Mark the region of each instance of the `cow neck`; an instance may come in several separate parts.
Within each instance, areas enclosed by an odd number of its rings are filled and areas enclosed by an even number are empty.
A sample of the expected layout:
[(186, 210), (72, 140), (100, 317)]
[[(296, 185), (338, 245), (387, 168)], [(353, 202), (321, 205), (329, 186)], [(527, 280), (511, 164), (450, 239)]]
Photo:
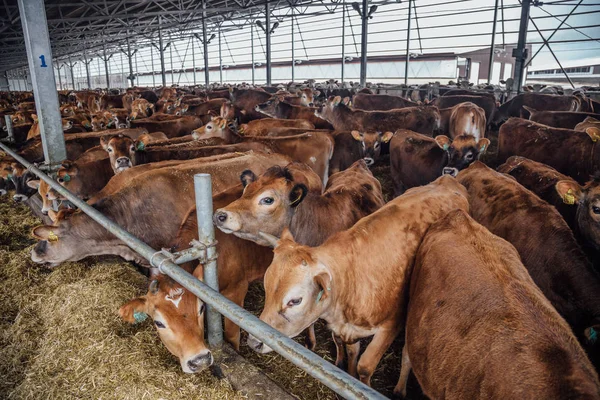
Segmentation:
[(294, 209), (289, 228), (296, 241), (301, 244), (313, 247), (321, 245), (328, 238), (328, 229), (325, 228), (330, 222), (330, 218), (337, 210), (331, 207), (332, 203), (328, 201), (321, 195), (309, 192), (298, 206)]
[(595, 164), (594, 160), (595, 152), (596, 147), (600, 144), (600, 140), (599, 140), (595, 142), (592, 142), (590, 158), (590, 167), (589, 169), (591, 175), (595, 170)]

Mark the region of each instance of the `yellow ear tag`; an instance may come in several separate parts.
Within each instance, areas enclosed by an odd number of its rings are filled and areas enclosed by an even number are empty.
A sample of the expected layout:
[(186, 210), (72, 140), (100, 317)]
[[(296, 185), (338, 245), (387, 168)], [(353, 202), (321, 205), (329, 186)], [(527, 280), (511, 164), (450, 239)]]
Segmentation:
[(564, 194), (563, 199), (564, 203), (570, 205), (576, 204), (575, 203), (575, 197), (573, 194), (573, 193), (572, 189), (568, 189), (567, 193)]
[(597, 142), (600, 138), (600, 135), (599, 134), (594, 132), (591, 138), (593, 142)]
[(53, 231), (50, 231), (48, 235), (48, 241), (51, 242), (56, 242), (60, 239), (59, 238)]

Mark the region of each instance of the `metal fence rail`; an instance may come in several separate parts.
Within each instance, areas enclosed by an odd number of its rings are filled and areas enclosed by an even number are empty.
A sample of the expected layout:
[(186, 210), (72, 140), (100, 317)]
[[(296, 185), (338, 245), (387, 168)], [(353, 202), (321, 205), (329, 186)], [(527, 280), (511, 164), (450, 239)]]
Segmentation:
[[(349, 399), (386, 399), (380, 393), (360, 382), (322, 358), (263, 322), (249, 312), (235, 304), (207, 285), (176, 265), (167, 255), (157, 251), (128, 232), (94, 208), (74, 195), (35, 166), (21, 157), (5, 144), (0, 143), (0, 148), (23, 165), (29, 170), (70, 201), (99, 224), (120, 239), (132, 249), (151, 262), (152, 266), (159, 268), (160, 272), (169, 276), (203, 301), (210, 307), (232, 321), (246, 331), (258, 338), (275, 351), (343, 397)], [(198, 216), (212, 215), (212, 200), (209, 204), (204, 203), (203, 210), (198, 210)]]

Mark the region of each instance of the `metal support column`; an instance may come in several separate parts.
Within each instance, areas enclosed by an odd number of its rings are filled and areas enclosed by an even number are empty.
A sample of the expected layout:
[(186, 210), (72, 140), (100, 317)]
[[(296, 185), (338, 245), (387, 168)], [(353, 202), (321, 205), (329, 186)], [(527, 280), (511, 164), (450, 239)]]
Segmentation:
[(223, 73), (222, 54), (221, 35), (221, 25), (218, 25), (218, 42), (219, 62), (219, 68), (220, 84), (224, 83), (223, 82)]
[[(167, 48), (163, 46), (162, 30), (161, 32), (160, 26), (161, 22), (161, 18), (159, 15), (159, 27), (158, 31), (159, 43), (158, 48), (160, 55), (161, 75), (162, 83), (162, 87), (166, 87), (165, 62), (164, 57), (164, 50)], [(170, 43), (167, 44), (170, 45)]]
[(294, 7), (292, 4), (291, 9), (291, 43), (292, 65), (292, 82), (294, 82), (295, 78), (295, 64), (296, 66), (295, 57), (294, 36), (294, 28), (295, 20), (294, 11)]
[[(171, 45), (169, 49), (170, 55), (169, 53), (170, 63), (170, 69), (171, 81), (171, 85), (175, 84), (174, 75), (173, 56), (173, 48)], [(173, 42), (171, 34), (169, 34), (169, 43), (171, 43)]]
[(367, 71), (367, 50), (368, 28), (368, 0), (362, 0), (362, 20), (361, 43), (361, 58), (360, 79), (360, 83), (361, 87), (366, 87)]
[(107, 57), (106, 52), (106, 46), (104, 42), (103, 45), (103, 59), (105, 66), (105, 74), (107, 89), (110, 89), (110, 76), (109, 78), (110, 73), (109, 69), (109, 65), (108, 60), (112, 57), (112, 53), (109, 57)]
[[(214, 226), (212, 222), (213, 205), (212, 198), (212, 186), (210, 174), (203, 173), (194, 175), (194, 180), (196, 207), (199, 238), (199, 242), (209, 245), (215, 242)], [(220, 346), (223, 341), (223, 331), (221, 314), (210, 305), (207, 305), (208, 342), (211, 347)], [(205, 283), (217, 292), (219, 292), (219, 286), (216, 256), (217, 254), (215, 246), (208, 246), (206, 250), (206, 257), (209, 261), (204, 264), (203, 274)]]
[(84, 46), (84, 52), (83, 52), (85, 68), (86, 70), (87, 88), (90, 89), (91, 89), (91, 81), (90, 70), (89, 66), (92, 61), (92, 59), (87, 60), (89, 59), (87, 57), (87, 53), (85, 50), (85, 43)]
[(129, 31), (127, 31), (126, 43), (127, 47), (127, 51), (125, 54), (127, 55), (129, 67), (129, 74), (128, 78), (130, 81), (131, 88), (135, 86), (135, 79), (133, 65), (133, 57), (137, 51), (137, 48), (132, 54), (129, 36)]
[(346, 63), (345, 56), (345, 33), (346, 5), (345, 0), (343, 0), (342, 3), (342, 36), (341, 41), (342, 39), (341, 45), (342, 49), (341, 58), (342, 56), (341, 69), (341, 82), (344, 83), (345, 75), (345, 61)]
[(266, 85), (269, 86), (271, 85), (271, 36), (270, 13), (270, 7), (269, 0), (266, 0), (265, 4), (266, 24), (265, 30), (266, 38)]
[(5, 125), (7, 133), (7, 136), (6, 141), (10, 143), (12, 143), (14, 140), (13, 126), (12, 115), (6, 114), (4, 117), (5, 121)]
[[(491, 45), (489, 59), (488, 73), (487, 84), (490, 85), (493, 69), (493, 65), (495, 50), (495, 41), (497, 21), (498, 8), (500, 0), (495, 0), (495, 4), (493, 21), (492, 32)], [(477, 84), (477, 82), (474, 83)]]
[[(63, 90), (63, 87), (61, 73), (61, 67), (58, 61), (56, 62), (58, 75), (59, 85), (59, 90)], [(20, 83), (21, 82), (17, 81), (19, 88), (20, 91)], [(17, 77), (18, 79), (18, 76)]]
[(404, 84), (407, 85), (408, 83), (408, 75), (410, 59), (410, 40), (412, 9), (412, 4), (413, 0), (409, 0), (409, 3), (408, 12), (409, 10), (408, 17), (407, 38), (406, 53), (405, 71)]
[(61, 162), (67, 158), (56, 86), (53, 68), (53, 64), (44, 1), (42, 0), (18, 0), (21, 21), (23, 28), (29, 68), (31, 74), (33, 90), (40, 130), (45, 161), (51, 168), (58, 167)]
[(151, 66), (152, 80), (153, 88), (157, 87), (156, 86), (155, 77), (154, 60), (153, 47), (155, 46), (150, 46), (150, 50), (151, 56), (150, 58)]
[(8, 91), (10, 90), (8, 78), (8, 71), (6, 71), (0, 75), (0, 91)]
[(513, 50), (513, 56), (515, 59), (515, 65), (513, 91), (516, 91), (519, 95), (521, 92), (522, 86), (524, 79), (525, 64), (527, 57), (526, 41), (528, 26), (530, 11), (531, 0), (522, 0), (521, 17), (519, 31), (517, 48)]
[(196, 74), (195, 51), (195, 43), (193, 40), (193, 38), (189, 38), (192, 40), (191, 48), (192, 52), (192, 57), (193, 75), (193, 83), (194, 87), (197, 83)]
[(69, 55), (68, 60), (68, 64), (71, 77), (72, 88), (73, 90), (77, 90), (75, 86), (74, 73), (73, 68), (76, 63), (74, 63), (71, 61), (71, 57)]
[(251, 24), (251, 53), (252, 73), (252, 83), (254, 86), (255, 82), (255, 63), (254, 44), (254, 27), (253, 29), (254, 24), (252, 22)]
[(202, 33), (203, 41), (202, 39), (203, 47), (204, 63), (205, 83), (205, 87), (207, 91), (209, 86), (210, 81), (209, 72), (208, 50), (207, 29), (207, 19), (206, 4), (206, 0), (203, 0), (202, 7), (203, 7), (202, 28)]

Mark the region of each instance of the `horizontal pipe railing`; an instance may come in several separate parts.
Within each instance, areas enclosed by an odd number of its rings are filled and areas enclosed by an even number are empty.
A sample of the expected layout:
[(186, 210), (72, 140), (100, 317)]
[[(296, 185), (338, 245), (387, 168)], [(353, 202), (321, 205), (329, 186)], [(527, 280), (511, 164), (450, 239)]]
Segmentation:
[(38, 168), (21, 157), (5, 144), (0, 143), (0, 148), (66, 198), (77, 207), (143, 257), (152, 262), (152, 266), (159, 266), (160, 272), (169, 276), (214, 309), (249, 333), (258, 338), (272, 349), (340, 395), (348, 399), (386, 399), (383, 395), (347, 374), (343, 371), (262, 321), (252, 314), (228, 299), (172, 262), (170, 258), (154, 249), (127, 231), (66, 189), (43, 172)]

